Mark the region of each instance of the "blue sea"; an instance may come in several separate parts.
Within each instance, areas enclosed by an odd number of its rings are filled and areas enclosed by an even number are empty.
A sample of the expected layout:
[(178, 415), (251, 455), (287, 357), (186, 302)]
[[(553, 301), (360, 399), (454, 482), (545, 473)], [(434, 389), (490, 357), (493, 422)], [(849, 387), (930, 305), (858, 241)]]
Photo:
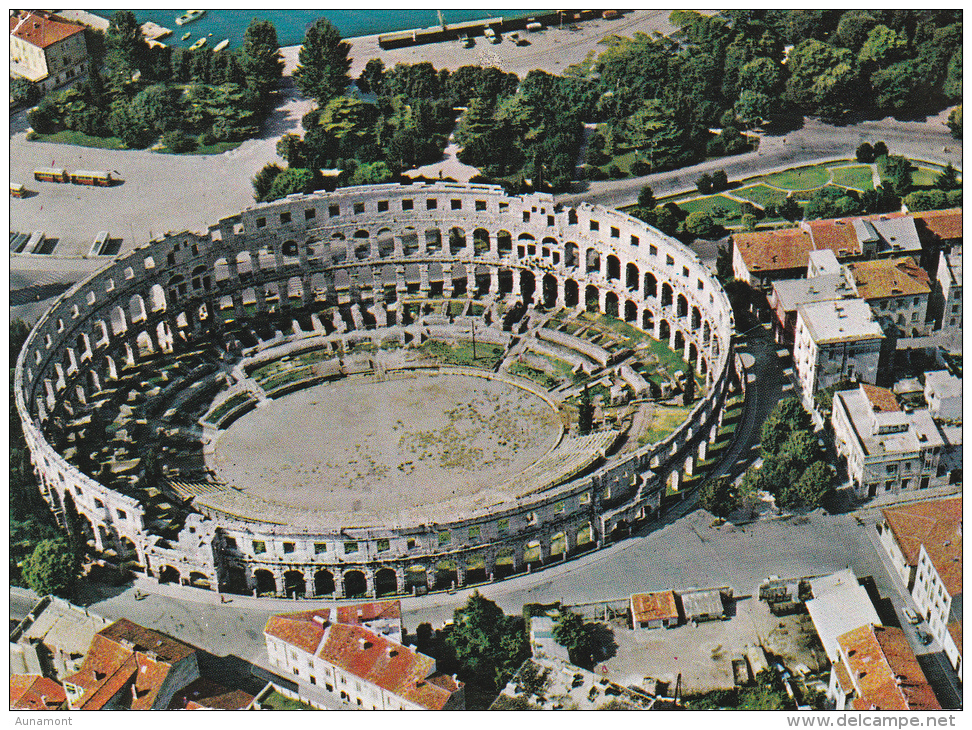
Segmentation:
[[(225, 9), (208, 10), (202, 18), (180, 27), (174, 20), (185, 11), (168, 9), (144, 9), (134, 10), (139, 23), (150, 21), (172, 30), (173, 34), (161, 41), (172, 47), (189, 46), (202, 36), (209, 36), (209, 48), (227, 38), (231, 48), (239, 47), (243, 40), (246, 28), (253, 18), (270, 20), (276, 28), (280, 46), (299, 45), (303, 40), (306, 30), (319, 17), (327, 17), (345, 38), (436, 26), (439, 24), (436, 9), (391, 9), (329, 10), (247, 10)], [(447, 24), (496, 17), (512, 18), (535, 14), (542, 11), (532, 10), (496, 10), (447, 9), (441, 11)], [(112, 10), (90, 10), (94, 13), (106, 18), (110, 17)], [(191, 35), (185, 42), (180, 39), (188, 31)]]

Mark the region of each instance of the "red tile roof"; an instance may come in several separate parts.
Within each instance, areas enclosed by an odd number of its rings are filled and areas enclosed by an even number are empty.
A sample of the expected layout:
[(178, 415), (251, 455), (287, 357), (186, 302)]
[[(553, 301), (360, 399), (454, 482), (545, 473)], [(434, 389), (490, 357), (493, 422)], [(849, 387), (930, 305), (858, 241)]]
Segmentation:
[(900, 411), (896, 396), (892, 390), (864, 383), (859, 386), (875, 412), (895, 412)]
[(869, 300), (900, 296), (911, 296), (931, 293), (930, 280), (928, 275), (910, 256), (896, 259), (884, 259), (856, 262), (848, 265), (861, 298)]
[(46, 48), (58, 42), (83, 31), (83, 26), (72, 24), (54, 15), (37, 11), (28, 11), (17, 16), (10, 16), (10, 34), (39, 48)]
[(733, 244), (742, 257), (748, 270), (755, 274), (761, 272), (806, 268), (809, 252), (813, 250), (813, 245), (808, 232), (800, 228), (772, 231), (759, 231), (733, 234)]
[(930, 232), (944, 240), (950, 240), (962, 238), (963, 234), (962, 225), (962, 208), (954, 209), (920, 212), (914, 214), (916, 221), (923, 221)]
[(857, 710), (942, 710), (901, 628), (864, 625), (838, 637), (838, 642), (846, 658), (848, 672), (860, 690), (860, 696), (854, 700), (853, 707)]
[(265, 634), (282, 640), (311, 654), (315, 653), (324, 635), (325, 628), (329, 623), (331, 609), (327, 608), (315, 609), (315, 610), (274, 615), (269, 618), (264, 630)]
[(397, 600), (390, 601), (366, 603), (351, 605), (342, 605), (337, 607), (337, 622), (347, 624), (362, 624), (379, 619), (401, 619), (401, 603)]
[(125, 696), (123, 704), (134, 709), (151, 709), (173, 665), (193, 655), (196, 649), (173, 638), (138, 625), (126, 619), (122, 619), (101, 630), (93, 639), (81, 669), (76, 673), (66, 678), (65, 682), (82, 687), (83, 693), (77, 709), (100, 710), (120, 692), (132, 686), (130, 699)]
[(678, 618), (678, 610), (674, 591), (637, 594), (632, 595), (631, 600), (633, 619), (636, 624), (657, 620)]
[(962, 498), (928, 501), (882, 510), (883, 515), (891, 530), (908, 564), (913, 567), (918, 563), (921, 545), (923, 545), (949, 594), (954, 596), (962, 592)]
[(27, 675), (11, 674), (10, 679), (10, 710), (55, 710), (65, 703), (66, 695), (62, 686), (55, 681), (40, 675)]
[[(406, 701), (427, 709), (443, 709), (455, 690), (441, 678), (430, 678), (435, 668), (435, 660), (409, 648), (379, 636), (360, 626), (336, 624), (327, 629), (325, 640), (318, 654), (320, 658), (362, 679), (402, 698)], [(450, 681), (457, 689), (462, 685)]]
[(199, 678), (183, 689), (176, 693), (171, 702), (168, 709), (215, 709), (232, 710), (245, 709), (252, 703), (254, 696), (240, 690), (230, 690), (215, 682), (206, 678)]

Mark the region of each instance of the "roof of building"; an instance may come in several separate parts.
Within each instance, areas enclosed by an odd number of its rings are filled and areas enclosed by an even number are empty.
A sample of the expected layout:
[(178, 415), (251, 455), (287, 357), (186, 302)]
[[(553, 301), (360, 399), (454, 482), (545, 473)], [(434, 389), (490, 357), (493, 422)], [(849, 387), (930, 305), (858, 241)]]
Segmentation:
[(341, 605), (337, 607), (337, 622), (348, 624), (364, 624), (379, 619), (401, 619), (401, 603), (397, 600), (367, 603), (351, 605)]
[(852, 630), (839, 637), (838, 641), (846, 658), (848, 672), (860, 691), (860, 696), (854, 700), (854, 710), (937, 710), (941, 708), (901, 628), (866, 625)]
[[(456, 689), (450, 689), (451, 684), (429, 680), (435, 669), (435, 660), (409, 648), (380, 636), (360, 626), (341, 624), (334, 624), (327, 629), (324, 641), (318, 653), (319, 657), (368, 682), (378, 686), (412, 703), (428, 709), (442, 709)], [(461, 685), (453, 682), (457, 690)]]
[(80, 608), (60, 598), (52, 597), (41, 599), (31, 612), (35, 617), (31, 622), (23, 624), (23, 630), (20, 639), (28, 642), (39, 641), (49, 648), (70, 655), (84, 656), (95, 634), (110, 624), (108, 620), (88, 610)]
[(209, 679), (200, 677), (174, 695), (167, 709), (212, 709), (233, 710), (246, 709), (254, 701), (254, 696), (240, 690), (231, 690)]
[(838, 656), (837, 649), (839, 636), (855, 628), (869, 624), (880, 624), (881, 622), (866, 590), (855, 581), (853, 585), (849, 583), (838, 589), (832, 589), (817, 595), (817, 590), (813, 591), (816, 597), (806, 602), (806, 606), (822, 644), (831, 662), (835, 662)]
[(633, 619), (636, 624), (652, 621), (678, 618), (678, 610), (674, 591), (665, 591), (661, 592), (635, 594), (631, 596), (631, 607)]
[(922, 544), (947, 589), (952, 596), (961, 592), (962, 565), (962, 498), (956, 498), (926, 501), (883, 509), (882, 513), (908, 565), (913, 566), (918, 564)]
[(828, 249), (809, 251), (808, 258), (808, 276), (811, 269), (815, 269), (818, 275), (831, 274), (840, 272), (840, 265), (833, 251)]
[(925, 391), (940, 398), (962, 398), (962, 380), (946, 370), (937, 370), (925, 372)]
[(195, 648), (161, 633), (135, 624), (127, 619), (120, 619), (98, 633), (92, 641), (81, 669), (64, 680), (83, 688), (83, 695), (77, 709), (101, 709), (134, 679), (131, 709), (151, 709), (160, 690), (173, 665), (196, 653)]
[(962, 238), (963, 234), (962, 225), (962, 208), (956, 208), (943, 210), (918, 212), (913, 215), (916, 220), (923, 221), (928, 230), (943, 240), (952, 240)]
[(868, 304), (861, 299), (844, 299), (840, 300), (813, 302), (797, 306), (798, 321), (802, 319), (813, 341), (818, 345), (851, 341), (883, 339), (884, 335)]
[[(852, 219), (854, 230), (862, 248), (873, 248), (875, 253), (921, 251), (921, 246), (913, 216), (898, 212)], [(839, 219), (834, 221), (824, 221), (825, 224), (840, 225)]]
[(38, 11), (27, 11), (18, 15), (10, 15), (10, 34), (39, 48), (46, 48), (73, 35), (84, 32), (83, 26), (72, 24), (55, 15)]
[(273, 615), (269, 618), (264, 630), (265, 634), (282, 640), (311, 654), (315, 653), (324, 635), (325, 629), (329, 622), (331, 614), (331, 608), (321, 608), (312, 610)]
[(949, 253), (941, 252), (937, 274), (937, 279), (950, 289), (963, 286), (963, 263), (962, 246), (957, 246)]
[(711, 616), (722, 616), (724, 611), (720, 589), (707, 589), (682, 592), (678, 594), (682, 604), (684, 615), (688, 621), (694, 617)]
[(885, 388), (864, 383), (858, 385), (875, 412), (897, 412), (901, 410), (898, 404), (896, 396), (892, 390)]
[(733, 234), (733, 245), (743, 259), (748, 270), (752, 273), (793, 269), (805, 269), (808, 262), (808, 253), (814, 249), (809, 232), (799, 228), (772, 231), (756, 231)]
[(10, 674), (10, 710), (57, 710), (66, 700), (66, 695), (63, 687), (54, 680), (35, 674)]
[(858, 295), (865, 300), (870, 300), (901, 296), (927, 295), (931, 291), (929, 276), (910, 256), (893, 259), (878, 259), (849, 263), (848, 267), (856, 286)]
[(839, 273), (820, 275), (805, 279), (786, 279), (773, 282), (773, 286), (777, 300), (786, 312), (795, 311), (800, 304), (841, 299), (848, 296), (853, 296), (853, 292), (849, 286), (843, 274)]
[[(929, 410), (923, 409), (911, 411), (876, 411), (865, 393), (861, 383), (858, 388), (834, 393), (835, 407), (839, 399), (846, 413), (866, 455), (896, 454), (943, 446), (945, 442)], [(894, 426), (882, 432), (882, 426)]]

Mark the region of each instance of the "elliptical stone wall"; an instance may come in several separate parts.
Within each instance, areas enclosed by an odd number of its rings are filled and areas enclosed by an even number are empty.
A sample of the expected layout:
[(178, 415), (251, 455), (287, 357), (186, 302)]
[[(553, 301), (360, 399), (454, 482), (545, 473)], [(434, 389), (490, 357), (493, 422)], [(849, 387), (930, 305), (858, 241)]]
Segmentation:
[[(329, 194), (297, 195), (222, 219), (205, 234), (170, 234), (136, 249), (65, 292), (35, 326), (17, 362), (15, 398), (43, 494), (62, 519), (69, 494), (79, 516), (90, 524), (97, 549), (112, 549), (137, 561), (148, 575), (198, 579), (219, 590), (296, 590), (309, 597), (414, 592), (495, 578), (499, 561), (513, 573), (539, 566), (525, 564), (524, 553), (539, 546), (541, 566), (601, 545), (659, 514), (667, 483), (677, 486), (715, 440), (727, 395), (735, 380), (732, 310), (718, 282), (689, 248), (628, 216), (596, 205), (562, 209), (546, 193), (511, 198), (497, 186), (442, 184), (348, 187)], [(69, 463), (44, 437), (52, 412), (71, 412), (145, 354), (165, 352), (178, 332), (190, 337), (207, 332), (219, 309), (232, 307), (238, 320), (325, 296), (330, 304), (357, 302), (373, 314), (378, 327), (395, 323), (404, 296), (513, 297), (582, 310), (590, 306), (629, 322), (679, 351), (706, 381), (707, 391), (682, 424), (664, 440), (605, 461), (591, 473), (500, 507), (469, 511), (448, 524), (394, 524), (319, 530), (243, 521), (222, 513), (191, 514), (175, 540), (156, 535), (140, 499), (107, 488)], [(566, 553), (551, 554), (551, 543), (566, 544)]]

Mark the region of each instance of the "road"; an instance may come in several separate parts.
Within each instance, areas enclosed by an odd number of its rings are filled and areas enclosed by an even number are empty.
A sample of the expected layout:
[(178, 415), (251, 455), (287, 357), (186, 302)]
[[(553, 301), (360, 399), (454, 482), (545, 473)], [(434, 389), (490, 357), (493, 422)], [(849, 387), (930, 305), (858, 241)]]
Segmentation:
[(948, 110), (921, 121), (901, 121), (891, 118), (838, 126), (826, 124), (815, 118), (804, 118), (802, 127), (784, 134), (762, 134), (758, 151), (730, 157), (712, 159), (691, 167), (621, 180), (595, 181), (583, 184), (584, 189), (556, 196), (558, 201), (568, 205), (575, 205), (583, 201), (615, 208), (633, 204), (643, 186), (650, 184), (657, 198), (695, 190), (695, 182), (702, 174), (724, 169), (731, 181), (803, 165), (843, 158), (854, 158), (856, 148), (863, 142), (886, 141), (891, 153), (942, 164), (951, 163), (961, 170), (962, 163), (962, 141), (953, 139), (945, 123)]

